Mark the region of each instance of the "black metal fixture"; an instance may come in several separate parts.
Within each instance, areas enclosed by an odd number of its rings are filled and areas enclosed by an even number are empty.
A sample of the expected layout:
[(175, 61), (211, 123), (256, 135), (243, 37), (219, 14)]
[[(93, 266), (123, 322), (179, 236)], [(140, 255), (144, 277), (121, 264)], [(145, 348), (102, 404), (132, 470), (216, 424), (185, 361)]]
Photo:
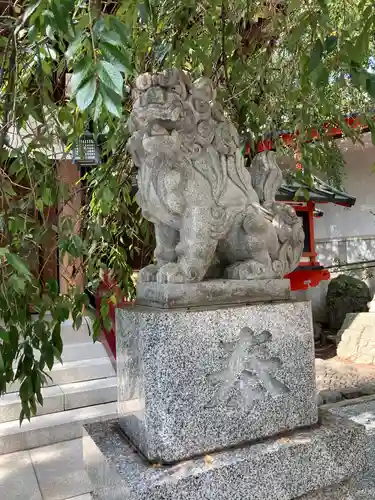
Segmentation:
[(100, 151), (96, 140), (94, 136), (90, 131), (86, 131), (77, 141), (73, 148), (73, 163), (74, 163), (81, 167), (86, 167), (95, 166), (100, 163)]

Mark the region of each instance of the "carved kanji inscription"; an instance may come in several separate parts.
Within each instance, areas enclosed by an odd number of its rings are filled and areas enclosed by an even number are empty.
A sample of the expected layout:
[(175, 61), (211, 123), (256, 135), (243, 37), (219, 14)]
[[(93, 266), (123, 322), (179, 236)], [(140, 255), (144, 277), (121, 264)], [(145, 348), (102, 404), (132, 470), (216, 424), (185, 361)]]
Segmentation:
[(221, 405), (232, 407), (236, 406), (242, 401), (249, 405), (256, 400), (262, 399), (268, 394), (274, 398), (289, 392), (289, 388), (274, 375), (283, 365), (278, 357), (272, 357), (267, 346), (272, 339), (271, 333), (266, 330), (257, 335), (249, 328), (241, 328), (239, 339), (234, 342), (224, 344), (224, 349), (230, 354), (227, 360), (227, 367), (208, 376), (209, 382), (215, 386), (215, 392), (211, 400), (206, 404), (206, 408), (211, 408)]

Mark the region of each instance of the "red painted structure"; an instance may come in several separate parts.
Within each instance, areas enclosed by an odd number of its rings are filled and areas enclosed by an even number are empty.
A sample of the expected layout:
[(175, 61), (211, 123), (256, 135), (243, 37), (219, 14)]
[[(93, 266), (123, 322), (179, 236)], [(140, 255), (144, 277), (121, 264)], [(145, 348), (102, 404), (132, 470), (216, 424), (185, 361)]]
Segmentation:
[[(116, 370), (116, 342), (115, 319), (115, 312), (117, 307), (124, 307), (127, 305), (131, 305), (132, 302), (127, 301), (124, 297), (120, 289), (117, 285), (115, 281), (111, 279), (108, 273), (103, 276), (103, 280), (100, 285), (96, 297), (96, 309), (97, 317), (101, 318), (101, 305), (103, 300), (106, 300), (109, 306), (109, 317), (111, 322), (111, 326), (110, 330), (107, 330), (102, 323), (102, 329), (100, 337), (100, 340), (105, 348), (108, 355), (115, 370)], [(110, 297), (115, 295), (118, 303), (114, 304)]]
[(302, 218), (305, 216), (306, 223), (308, 226), (307, 236), (308, 240), (308, 244), (307, 249), (303, 252), (301, 261), (296, 269), (284, 277), (289, 279), (291, 284), (291, 290), (295, 291), (300, 290), (306, 290), (310, 287), (315, 287), (319, 285), (321, 281), (330, 279), (330, 275), (329, 271), (323, 268), (317, 260), (317, 253), (315, 247), (314, 224), (315, 202), (309, 201), (305, 204), (297, 204), (290, 203), (295, 207), (296, 211)]
[[(363, 121), (359, 115), (354, 114), (344, 118), (344, 122), (348, 128), (359, 129), (361, 133), (365, 133), (370, 129), (368, 124), (363, 122)], [(325, 136), (329, 138), (341, 138), (344, 134), (343, 130), (339, 127), (333, 126), (325, 122), (322, 127)], [(295, 147), (296, 137), (300, 135), (299, 131), (295, 133), (289, 132), (281, 132), (277, 135), (283, 141), (286, 146)], [(275, 145), (273, 139), (265, 139), (257, 143), (256, 150), (257, 153), (274, 149)], [(316, 140), (320, 140), (321, 134), (317, 129), (313, 129), (305, 133), (304, 142), (310, 142)], [(244, 153), (246, 157), (251, 151), (251, 145), (248, 144)], [(375, 121), (375, 115), (372, 119)]]

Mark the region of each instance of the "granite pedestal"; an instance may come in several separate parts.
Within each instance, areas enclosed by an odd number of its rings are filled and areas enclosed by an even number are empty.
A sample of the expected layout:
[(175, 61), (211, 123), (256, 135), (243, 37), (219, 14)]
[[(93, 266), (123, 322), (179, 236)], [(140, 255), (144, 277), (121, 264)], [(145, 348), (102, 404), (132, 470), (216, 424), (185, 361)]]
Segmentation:
[(364, 428), (342, 417), (323, 413), (319, 417), (316, 403), (313, 334), (310, 303), (287, 301), (233, 306), (212, 306), (168, 309), (137, 306), (120, 309), (117, 313), (118, 417), (116, 421), (87, 425), (84, 440), (84, 451), (87, 470), (94, 486), (94, 498), (101, 500), (246, 500), (351, 500), (349, 491), (350, 477), (364, 467)]
[[(187, 309), (163, 311), (139, 307), (119, 309), (117, 316), (118, 390), (118, 407), (120, 424), (127, 436), (151, 462), (169, 463), (233, 446), (296, 428), (316, 423), (318, 414), (315, 393), (314, 353), (310, 307), (309, 302), (262, 303), (238, 307)], [(138, 411), (128, 413), (128, 400), (139, 399)]]
[(232, 280), (217, 279), (191, 283), (162, 284), (154, 282), (141, 282), (137, 284), (137, 304), (169, 309), (179, 307), (187, 307), (207, 305), (215, 305), (242, 304), (266, 301), (285, 300), (290, 298), (290, 281), (286, 279)]
[(318, 424), (308, 430), (297, 430), (279, 437), (267, 439), (252, 445), (204, 456), (170, 466), (154, 467), (130, 446), (121, 431), (117, 421), (87, 425), (83, 443), (87, 469), (98, 499), (105, 500), (257, 500), (346, 500), (350, 499), (348, 486), (340, 483), (361, 470), (365, 464), (364, 455), (365, 429), (344, 418), (322, 413)]

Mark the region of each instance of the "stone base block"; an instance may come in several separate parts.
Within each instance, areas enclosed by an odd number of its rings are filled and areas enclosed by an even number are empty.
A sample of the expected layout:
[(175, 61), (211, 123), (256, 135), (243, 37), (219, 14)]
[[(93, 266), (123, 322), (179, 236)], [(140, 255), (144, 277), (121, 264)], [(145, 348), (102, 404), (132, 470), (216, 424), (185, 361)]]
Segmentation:
[(172, 466), (162, 466), (152, 465), (130, 446), (121, 431), (117, 421), (91, 424), (85, 427), (83, 443), (85, 465), (94, 487), (94, 498), (101, 500), (241, 500), (290, 500), (351, 500), (349, 486), (345, 482), (365, 467), (365, 428), (342, 417), (322, 412), (318, 425), (306, 430), (297, 430), (280, 437), (272, 438), (244, 447), (224, 451), (178, 463)]
[[(128, 307), (117, 310), (116, 340), (117, 344), (118, 412), (121, 427), (134, 445), (152, 462), (168, 464), (271, 436), (316, 423), (318, 418), (315, 383), (313, 336), (310, 303), (286, 301), (275, 303), (262, 303), (245, 306), (165, 310), (137, 307)], [(129, 410), (129, 403), (135, 399), (139, 402), (137, 409)]]
[(351, 481), (345, 481), (345, 482), (315, 491), (302, 496), (295, 500), (358, 500), (351, 494), (352, 486)]
[(290, 281), (286, 279), (240, 280), (227, 280), (219, 279), (192, 283), (170, 284), (161, 284), (150, 282), (145, 283), (139, 282), (137, 285), (137, 304), (147, 306), (165, 308), (188, 307), (214, 305), (246, 304), (256, 302), (264, 302), (278, 300), (285, 300), (290, 298)]

